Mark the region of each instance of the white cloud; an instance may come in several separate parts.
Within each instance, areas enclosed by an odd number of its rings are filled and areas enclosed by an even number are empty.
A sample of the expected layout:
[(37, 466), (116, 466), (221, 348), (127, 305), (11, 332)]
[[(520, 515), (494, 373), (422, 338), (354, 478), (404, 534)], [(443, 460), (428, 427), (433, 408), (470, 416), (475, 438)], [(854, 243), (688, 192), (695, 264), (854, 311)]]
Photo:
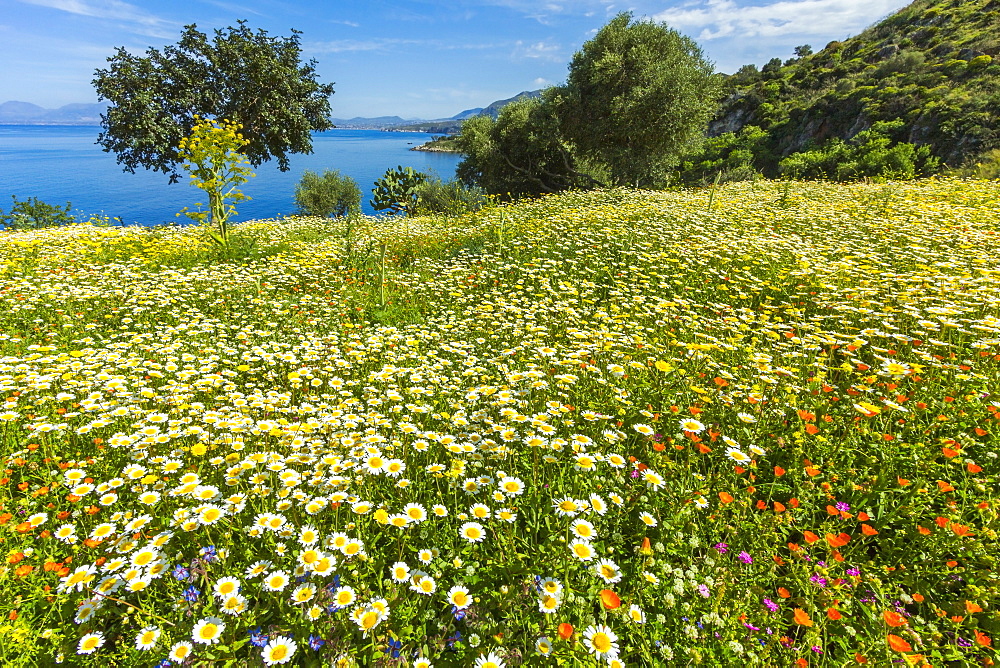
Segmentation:
[(45, 7), (77, 15), (123, 23), (132, 31), (143, 35), (161, 38), (173, 36), (179, 24), (159, 17), (131, 4), (117, 0), (19, 0), (23, 3)]
[(539, 78), (534, 79), (532, 83), (538, 88), (542, 88), (546, 87), (551, 86), (551, 82), (547, 79), (542, 77), (537, 77)]
[(311, 42), (304, 45), (304, 49), (312, 54), (375, 51), (388, 51), (396, 46), (417, 44), (422, 43), (418, 40), (388, 39), (356, 40), (350, 39), (319, 42)]
[(697, 40), (708, 40), (729, 37), (749, 38), (756, 37), (772, 38), (797, 35), (804, 37), (856, 33), (879, 18), (905, 5), (905, 1), (897, 0), (783, 0), (761, 5), (740, 6), (732, 0), (702, 0), (662, 11), (651, 16), (655, 20), (665, 22), (682, 32), (693, 34), (697, 31)]
[(559, 44), (553, 44), (542, 41), (532, 43), (528, 43), (518, 40), (515, 44), (513, 55), (514, 59), (535, 59), (559, 62), (563, 61), (562, 48)]

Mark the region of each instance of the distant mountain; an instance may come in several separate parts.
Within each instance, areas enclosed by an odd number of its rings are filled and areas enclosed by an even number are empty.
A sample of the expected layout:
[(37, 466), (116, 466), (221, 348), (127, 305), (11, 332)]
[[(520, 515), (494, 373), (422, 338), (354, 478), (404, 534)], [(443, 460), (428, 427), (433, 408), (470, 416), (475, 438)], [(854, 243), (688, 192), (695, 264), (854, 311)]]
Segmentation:
[(464, 120), (471, 117), (477, 115), (483, 111), (483, 108), (474, 108), (463, 111), (451, 117), (450, 120)]
[(384, 129), (421, 121), (418, 119), (404, 119), (398, 116), (383, 116), (379, 117), (356, 117), (349, 119), (331, 119), (335, 126), (339, 128), (358, 129)]
[(511, 98), (506, 99), (493, 102), (481, 111), (481, 115), (488, 115), (494, 118), (497, 118), (501, 109), (508, 104), (525, 99), (529, 99), (540, 98), (542, 94), (543, 90), (536, 90), (534, 91), (524, 91)]
[(47, 109), (31, 103), (18, 101), (9, 101), (0, 104), (0, 124), (27, 125), (100, 125), (100, 115), (105, 112), (107, 105), (103, 104), (69, 104), (56, 109)]
[[(496, 118), (501, 108), (511, 102), (526, 98), (540, 97), (542, 90), (522, 92), (511, 98), (496, 101), (483, 108), (467, 109), (451, 117), (433, 120), (407, 119), (398, 116), (358, 117), (347, 119), (335, 118), (331, 120), (336, 127), (350, 129), (370, 129), (425, 132), (441, 134), (455, 134), (460, 130), (462, 121), (478, 115), (488, 115)], [(57, 109), (47, 109), (28, 102), (8, 101), (0, 105), (0, 124), (51, 125), (100, 125), (100, 117), (107, 109), (107, 104), (69, 104)]]
[(484, 108), (467, 110), (450, 118), (400, 125), (392, 128), (399, 131), (410, 131), (425, 132), (437, 134), (457, 134), (461, 128), (462, 121), (478, 115), (488, 115), (496, 119), (501, 109), (508, 104), (519, 100), (542, 97), (542, 89), (534, 91), (524, 91), (513, 97), (493, 102)]

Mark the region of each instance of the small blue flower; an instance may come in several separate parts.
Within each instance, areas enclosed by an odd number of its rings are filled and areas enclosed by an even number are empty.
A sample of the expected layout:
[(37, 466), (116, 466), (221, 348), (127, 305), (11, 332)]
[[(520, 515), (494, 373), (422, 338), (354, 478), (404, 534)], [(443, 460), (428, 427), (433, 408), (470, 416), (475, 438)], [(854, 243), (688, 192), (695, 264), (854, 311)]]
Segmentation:
[(397, 639), (390, 639), (388, 642), (388, 647), (382, 651), (385, 653), (390, 654), (391, 658), (399, 658), (402, 646), (402, 642)]
[(180, 581), (185, 580), (190, 576), (190, 572), (187, 568), (180, 564), (177, 564), (172, 571), (172, 575), (175, 579)]
[(310, 634), (308, 639), (308, 643), (309, 647), (315, 651), (317, 651), (326, 644), (326, 641), (317, 636)]
[(218, 561), (218, 555), (216, 547), (213, 545), (212, 545), (201, 548), (200, 553), (201, 556), (206, 562), (211, 563)]
[(200, 595), (201, 591), (197, 588), (191, 585), (185, 589), (183, 593), (183, 597), (187, 602), (192, 603), (196, 602)]
[(268, 636), (262, 632), (262, 628), (259, 626), (254, 629), (249, 629), (250, 641), (251, 645), (258, 647), (264, 647), (268, 642)]

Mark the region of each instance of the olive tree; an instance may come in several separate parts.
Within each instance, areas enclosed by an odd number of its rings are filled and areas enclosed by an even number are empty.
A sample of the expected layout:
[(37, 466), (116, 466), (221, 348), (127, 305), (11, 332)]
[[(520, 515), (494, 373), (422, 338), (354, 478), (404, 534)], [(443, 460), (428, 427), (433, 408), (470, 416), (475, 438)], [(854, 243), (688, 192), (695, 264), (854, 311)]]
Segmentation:
[(556, 107), (564, 135), (582, 156), (606, 167), (612, 184), (642, 186), (662, 181), (670, 168), (679, 163), (682, 156), (698, 146), (715, 111), (721, 90), (721, 80), (694, 41), (661, 23), (633, 20), (631, 13), (625, 12), (616, 16), (576, 53), (570, 65), (566, 84), (556, 91)]
[(108, 68), (96, 70), (93, 82), (100, 99), (111, 103), (100, 121), (103, 129), (97, 141), (105, 152), (113, 152), (126, 171), (134, 173), (138, 166), (168, 174), (172, 183), (178, 180), (181, 160), (178, 150), (181, 140), (191, 135), (196, 118), (224, 119), (240, 125), (248, 143), (242, 151), (254, 167), (275, 157), (282, 172), (289, 169), (288, 153), (311, 153), (311, 131), (331, 129), (329, 97), (334, 93), (333, 85), (318, 83), (314, 60), (301, 63), (300, 32), (293, 29), (290, 37), (270, 37), (264, 30), (253, 31), (241, 20), (238, 26), (216, 31), (211, 39), (193, 24), (186, 26), (178, 43), (159, 49), (149, 48), (144, 56), (134, 56), (120, 46), (108, 61)]
[(583, 171), (568, 145), (563, 141), (551, 101), (547, 97), (543, 99), (525, 99), (504, 106), (496, 120), (484, 114), (464, 121), (457, 143), (465, 157), (456, 170), (458, 178), (469, 184), (476, 184), (490, 194), (515, 197), (540, 195), (572, 188), (600, 185), (595, 178)]

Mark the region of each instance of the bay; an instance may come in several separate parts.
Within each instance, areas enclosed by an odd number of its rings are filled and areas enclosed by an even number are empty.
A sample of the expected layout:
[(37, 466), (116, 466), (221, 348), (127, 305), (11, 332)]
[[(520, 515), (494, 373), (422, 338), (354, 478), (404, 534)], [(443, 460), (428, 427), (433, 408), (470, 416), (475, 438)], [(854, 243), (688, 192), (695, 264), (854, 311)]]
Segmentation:
[[(84, 126), (28, 126), (0, 125), (0, 210), (9, 211), (13, 195), (22, 201), (33, 196), (48, 204), (63, 206), (68, 200), (74, 214), (85, 219), (93, 214), (119, 218), (125, 224), (153, 225), (167, 223), (187, 223), (190, 219), (175, 216), (181, 209), (205, 201), (202, 191), (189, 184), (186, 176), (173, 185), (163, 173), (139, 170), (134, 174), (123, 172), (114, 155), (103, 151), (95, 144), (100, 128)], [(362, 209), (367, 214), (375, 213), (370, 204), (372, 184), (388, 169), (401, 165), (436, 174), (444, 179), (452, 178), (462, 157), (456, 154), (415, 151), (409, 150), (429, 140), (430, 135), (422, 133), (337, 129), (313, 134), (313, 154), (291, 154), (289, 172), (279, 171), (274, 160), (255, 169), (256, 176), (241, 188), (252, 199), (238, 204), (236, 222), (295, 214), (294, 189), (305, 170), (321, 173), (326, 169), (335, 169), (355, 179), (362, 191)]]

